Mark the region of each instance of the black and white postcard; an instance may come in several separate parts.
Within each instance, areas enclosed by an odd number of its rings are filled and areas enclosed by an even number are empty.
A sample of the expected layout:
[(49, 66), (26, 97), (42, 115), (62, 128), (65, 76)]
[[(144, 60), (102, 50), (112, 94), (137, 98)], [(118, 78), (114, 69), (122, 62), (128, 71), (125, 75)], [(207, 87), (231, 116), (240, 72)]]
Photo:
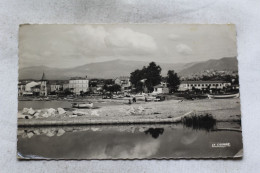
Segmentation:
[(17, 158), (22, 159), (183, 159), (228, 159), (241, 158), (243, 154), (238, 68), (235, 25), (201, 24), (90, 24), (83, 25), (71, 24), (26, 24), (20, 26), (19, 35), (18, 119), (17, 146)]

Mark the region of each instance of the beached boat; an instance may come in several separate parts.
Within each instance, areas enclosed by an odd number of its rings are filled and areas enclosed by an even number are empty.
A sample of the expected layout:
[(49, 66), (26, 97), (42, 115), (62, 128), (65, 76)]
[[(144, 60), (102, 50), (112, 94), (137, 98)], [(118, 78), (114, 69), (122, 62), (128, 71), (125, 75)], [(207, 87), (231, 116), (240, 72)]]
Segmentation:
[(92, 108), (93, 107), (93, 103), (73, 103), (72, 106), (74, 108)]
[(239, 93), (237, 93), (235, 94), (221, 95), (212, 95), (208, 94), (208, 98), (211, 99), (223, 99), (234, 98), (238, 98), (239, 97)]

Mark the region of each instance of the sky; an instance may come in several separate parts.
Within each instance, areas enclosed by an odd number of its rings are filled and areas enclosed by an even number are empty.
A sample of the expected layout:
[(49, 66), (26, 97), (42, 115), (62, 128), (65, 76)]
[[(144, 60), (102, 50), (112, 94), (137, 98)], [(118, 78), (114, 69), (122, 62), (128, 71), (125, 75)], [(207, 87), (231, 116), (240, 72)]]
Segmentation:
[(20, 68), (35, 66), (43, 66), (59, 68), (69, 68), (91, 63), (107, 61), (118, 59), (124, 60), (164, 62), (175, 63), (185, 63), (199, 61), (205, 61), (211, 59), (220, 59), (224, 57), (233, 57), (237, 56), (236, 41), (236, 34), (235, 25), (185, 25), (163, 24), (103, 24), (81, 25), (68, 25), (56, 24), (50, 25), (44, 24), (36, 25), (21, 25), (19, 32), (19, 64)]

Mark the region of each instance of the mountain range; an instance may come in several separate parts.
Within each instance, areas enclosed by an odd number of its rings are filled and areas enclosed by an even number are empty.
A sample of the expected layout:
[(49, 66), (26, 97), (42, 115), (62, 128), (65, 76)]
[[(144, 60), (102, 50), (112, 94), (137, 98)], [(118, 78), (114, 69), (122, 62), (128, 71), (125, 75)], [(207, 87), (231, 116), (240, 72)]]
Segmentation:
[[(105, 78), (103, 79), (113, 78), (111, 79), (121, 76), (129, 76), (131, 72), (137, 69), (141, 69), (143, 66), (147, 66), (151, 62), (139, 61), (116, 60), (101, 62), (87, 64), (71, 68), (53, 68), (45, 66), (37, 66), (27, 67), (19, 69), (19, 80), (28, 79), (32, 79), (37, 80), (41, 79), (42, 73), (44, 72), (48, 80), (63, 80), (68, 79), (71, 77), (79, 76), (80, 77), (86, 76), (89, 78)], [(168, 70), (173, 70), (177, 72), (181, 76), (185, 76), (206, 70), (219, 70), (237, 71), (238, 67), (238, 63), (235, 57), (229, 58), (224, 58), (216, 60), (210, 60), (201, 62), (181, 63), (164, 63), (156, 62), (162, 69), (162, 73), (161, 71), (162, 76), (166, 76)]]

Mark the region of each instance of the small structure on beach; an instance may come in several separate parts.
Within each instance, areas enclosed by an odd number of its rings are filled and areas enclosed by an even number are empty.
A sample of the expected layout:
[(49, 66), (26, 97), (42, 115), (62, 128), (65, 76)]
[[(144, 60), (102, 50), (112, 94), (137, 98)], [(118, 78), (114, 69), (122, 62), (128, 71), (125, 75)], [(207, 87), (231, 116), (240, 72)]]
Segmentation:
[(165, 94), (169, 93), (169, 88), (168, 88), (166, 83), (161, 83), (161, 84), (154, 86), (154, 89), (153, 94)]

